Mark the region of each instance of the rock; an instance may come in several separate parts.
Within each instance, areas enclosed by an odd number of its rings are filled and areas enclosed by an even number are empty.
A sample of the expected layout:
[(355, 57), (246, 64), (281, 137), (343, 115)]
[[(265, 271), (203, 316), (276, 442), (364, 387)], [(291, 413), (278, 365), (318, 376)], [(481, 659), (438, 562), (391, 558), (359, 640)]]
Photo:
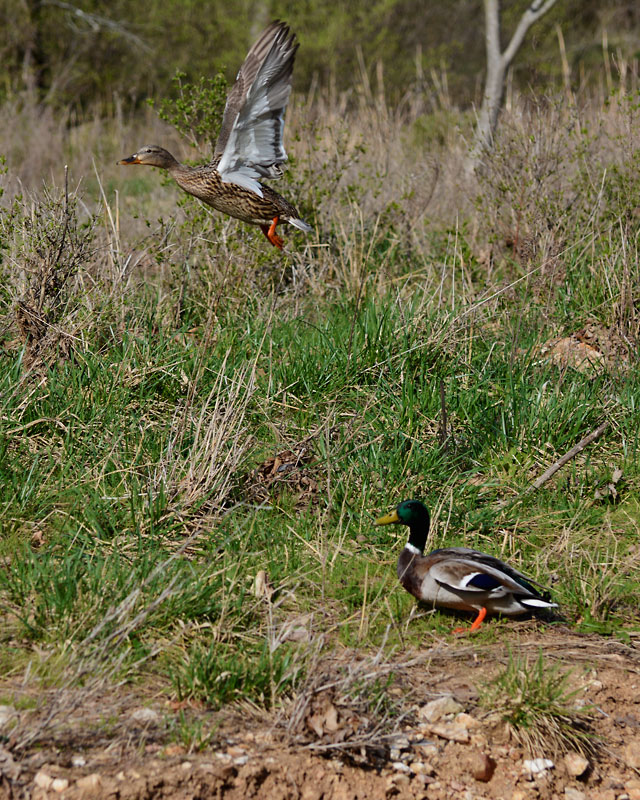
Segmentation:
[(564, 757), (564, 763), (568, 773), (571, 777), (578, 778), (587, 774), (590, 768), (590, 763), (585, 757), (576, 752), (569, 752)]
[(617, 794), (613, 789), (605, 789), (603, 790), (592, 790), (591, 795), (592, 800), (616, 800)]
[(234, 765), (241, 766), (245, 765), (249, 760), (249, 756), (247, 755), (243, 755), (241, 756), (235, 757), (233, 760)]
[(160, 715), (153, 709), (146, 707), (142, 707), (133, 711), (130, 715), (131, 720), (140, 724), (149, 725), (158, 725), (161, 720)]
[(554, 762), (548, 759), (542, 758), (538, 758), (534, 759), (523, 761), (522, 766), (523, 772), (524, 772), (533, 776), (540, 775), (549, 770), (554, 768), (555, 766)]
[[(183, 755), (187, 752), (184, 746), (180, 744), (175, 743), (168, 745), (164, 748), (164, 754), (169, 757)], [(229, 757), (225, 754), (219, 754), (220, 757)]]
[(71, 761), (72, 766), (78, 768), (84, 767), (86, 764), (86, 759), (81, 755), (76, 754), (72, 756)]
[(52, 787), (53, 781), (52, 777), (42, 770), (41, 770), (34, 776), (34, 782), (36, 786), (46, 791), (48, 791)]
[(454, 723), (468, 729), (479, 727), (478, 726), (482, 723), (474, 717), (464, 712), (457, 715), (454, 719)]
[(55, 792), (60, 793), (64, 792), (68, 788), (69, 784), (68, 780), (64, 778), (57, 778), (52, 781), (51, 787)]
[(488, 782), (492, 779), (496, 766), (496, 761), (488, 755), (484, 753), (477, 753), (472, 757), (471, 768), (471, 772), (475, 780), (481, 782)]
[(431, 776), (435, 775), (435, 771), (434, 767), (430, 764), (426, 762), (420, 761), (414, 761), (409, 764), (409, 766), (412, 772), (417, 775), (422, 775)]
[(457, 714), (464, 711), (463, 707), (454, 699), (452, 695), (446, 695), (429, 702), (418, 710), (418, 716), (428, 722), (436, 722), (445, 716), (451, 714)]
[(392, 766), (396, 771), (406, 773), (410, 773), (411, 771), (410, 767), (403, 763), (404, 762), (396, 761), (392, 762)]
[(77, 780), (75, 786), (81, 792), (83, 797), (93, 797), (97, 796), (101, 793), (102, 781), (100, 774), (96, 773), (92, 773)]
[(439, 752), (439, 747), (434, 743), (428, 742), (424, 742), (415, 746), (414, 748), (418, 754), (418, 755), (422, 756), (428, 760), (437, 756)]
[(430, 732), (446, 740), (461, 743), (468, 743), (470, 739), (469, 731), (465, 727), (459, 726), (454, 723), (439, 723), (429, 726)]
[(623, 748), (622, 754), (625, 762), (630, 769), (640, 769), (640, 737), (635, 737), (627, 742)]
[(392, 742), (394, 748), (400, 750), (404, 750), (409, 749), (411, 743), (407, 735), (399, 734), (401, 735), (394, 736)]
[(0, 705), (0, 729), (4, 728), (7, 724), (17, 713), (15, 707), (8, 705)]
[(481, 733), (476, 732), (471, 735), (470, 742), (476, 749), (482, 750), (486, 749), (489, 745), (487, 736)]
[(572, 787), (565, 787), (564, 794), (565, 800), (587, 800), (587, 797), (584, 792), (581, 791)]
[(308, 629), (302, 626), (297, 626), (299, 627), (294, 627), (288, 630), (286, 634), (286, 641), (299, 642), (304, 642), (309, 641), (310, 635)]

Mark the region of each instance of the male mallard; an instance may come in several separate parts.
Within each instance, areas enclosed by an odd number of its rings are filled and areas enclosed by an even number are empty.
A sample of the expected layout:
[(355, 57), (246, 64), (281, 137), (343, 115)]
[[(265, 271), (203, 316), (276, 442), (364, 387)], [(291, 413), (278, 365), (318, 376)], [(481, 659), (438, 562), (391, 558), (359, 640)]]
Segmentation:
[(423, 552), (430, 526), (430, 515), (424, 504), (416, 500), (408, 500), (399, 504), (394, 511), (376, 520), (377, 525), (394, 523), (408, 525), (410, 530), (409, 539), (398, 559), (397, 571), (399, 579), (405, 589), (420, 600), (436, 607), (479, 612), (471, 626), (471, 631), (479, 628), (487, 613), (515, 616), (545, 608), (557, 607), (544, 591), (540, 592), (531, 584), (540, 585), (498, 559), (478, 551), (461, 547), (437, 549), (424, 557)]
[(238, 73), (236, 81), (228, 96), (213, 159), (210, 163), (195, 168), (181, 164), (166, 150), (156, 145), (145, 146), (129, 157), (117, 162), (123, 165), (149, 165), (166, 169), (182, 189), (222, 212), (248, 223), (258, 225), (271, 243), (282, 250), (283, 240), (275, 233), (278, 222), (286, 222), (305, 232), (312, 228), (301, 219), (295, 207), (275, 191), (259, 182), (259, 177), (276, 178), (282, 175), (281, 165), (287, 158), (282, 139), (285, 109), (290, 95), (293, 64), (298, 44), (285, 23), (276, 20), (266, 28), (250, 50)]

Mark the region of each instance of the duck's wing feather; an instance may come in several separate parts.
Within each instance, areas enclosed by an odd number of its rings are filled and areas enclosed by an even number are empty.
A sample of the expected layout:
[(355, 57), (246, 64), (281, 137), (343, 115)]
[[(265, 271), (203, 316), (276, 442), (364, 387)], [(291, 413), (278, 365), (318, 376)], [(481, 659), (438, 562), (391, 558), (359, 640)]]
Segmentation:
[(286, 25), (278, 21), (274, 21), (265, 29), (251, 48), (238, 72), (235, 82), (227, 97), (222, 123), (215, 149), (215, 156), (221, 155), (225, 148), (237, 117), (246, 100), (247, 94), (256, 77), (258, 72), (271, 48), (274, 40), (278, 33)]
[(436, 581), (454, 590), (488, 594), (494, 596), (508, 592), (517, 596), (523, 604), (545, 607), (552, 605), (534, 586), (535, 582), (518, 571), (498, 559), (483, 553), (466, 548), (448, 548), (431, 553), (429, 557), (429, 572)]
[(240, 70), (235, 84), (229, 95), (215, 152), (219, 160), (217, 167), (223, 181), (235, 183), (262, 195), (259, 177), (279, 177), (282, 173), (279, 165), (288, 159), (283, 144), (284, 112), (290, 95), (293, 64), (298, 44), (285, 23), (275, 21), (263, 33), (251, 49)]

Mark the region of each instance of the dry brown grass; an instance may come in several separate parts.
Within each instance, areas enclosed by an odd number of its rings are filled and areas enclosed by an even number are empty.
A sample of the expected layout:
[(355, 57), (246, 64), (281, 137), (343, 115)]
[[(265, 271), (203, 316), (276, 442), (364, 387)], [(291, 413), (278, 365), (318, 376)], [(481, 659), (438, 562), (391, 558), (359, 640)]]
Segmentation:
[[(6, 202), (18, 193), (40, 193), (43, 180), (59, 187), (64, 183), (64, 165), (69, 163), (71, 187), (79, 186), (85, 210), (104, 219), (105, 246), (120, 259), (120, 271), (134, 271), (173, 293), (184, 280), (202, 282), (204, 305), (217, 296), (270, 291), (284, 275), (289, 298), (338, 290), (355, 297), (364, 289), (376, 291), (403, 277), (403, 261), (421, 264), (420, 277), (438, 285), (443, 257), (448, 271), (467, 260), (458, 247), (457, 235), (485, 267), (487, 284), (494, 285), (505, 277), (497, 268), (506, 256), (518, 259), (525, 268), (543, 263), (552, 283), (561, 275), (566, 233), (578, 216), (597, 218), (602, 212), (602, 186), (609, 168), (626, 164), (638, 147), (637, 113), (623, 93), (604, 105), (597, 97), (575, 105), (562, 101), (534, 102), (513, 95), (502, 119), (496, 151), (487, 158), (478, 179), (465, 172), (467, 122), (452, 111), (444, 142), (419, 103), (412, 102), (395, 111), (364, 87), (359, 105), (329, 92), (294, 98), (287, 118), (287, 142), (295, 163), (283, 192), (294, 199), (317, 230), (317, 237), (288, 237), (288, 274), (265, 274), (263, 263), (272, 255), (246, 226), (207, 212), (193, 223), (195, 201), (177, 209), (178, 190), (148, 172), (143, 176), (115, 165), (116, 159), (146, 142), (161, 142), (182, 158), (197, 155), (177, 140), (175, 133), (149, 110), (128, 120), (119, 112), (110, 120), (68, 121), (17, 100), (8, 105), (3, 116), (10, 121), (0, 135), (0, 152), (7, 157), (8, 172), (3, 179)], [(382, 263), (377, 257), (375, 275), (369, 274), (372, 251), (386, 250)], [(442, 229), (451, 230), (450, 240), (442, 242)], [(466, 229), (456, 232), (463, 219)]]

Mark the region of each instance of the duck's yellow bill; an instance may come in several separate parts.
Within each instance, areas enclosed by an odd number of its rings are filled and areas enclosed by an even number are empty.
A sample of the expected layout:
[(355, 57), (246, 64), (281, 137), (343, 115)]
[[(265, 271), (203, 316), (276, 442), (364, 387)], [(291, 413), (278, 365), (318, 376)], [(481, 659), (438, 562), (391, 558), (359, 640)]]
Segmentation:
[(393, 511), (377, 519), (375, 522), (376, 525), (382, 525), (401, 522), (400, 521), (397, 511), (394, 509)]

